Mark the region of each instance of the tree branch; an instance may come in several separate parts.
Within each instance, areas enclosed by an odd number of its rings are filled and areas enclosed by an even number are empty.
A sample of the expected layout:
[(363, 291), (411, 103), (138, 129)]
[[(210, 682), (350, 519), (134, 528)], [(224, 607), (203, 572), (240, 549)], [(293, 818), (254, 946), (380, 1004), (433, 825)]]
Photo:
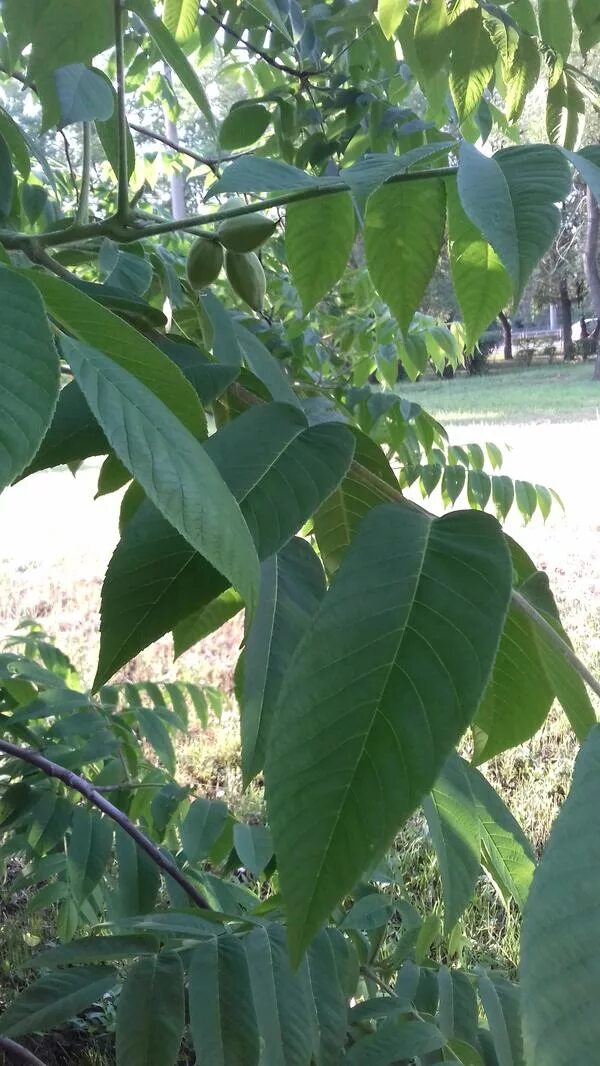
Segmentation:
[(117, 105), (118, 140), (118, 186), (116, 219), (125, 225), (129, 212), (129, 182), (127, 148), (127, 126), (125, 102), (125, 69), (123, 39), (123, 11), (122, 0), (114, 0), (115, 45), (116, 55)]
[(325, 72), (315, 69), (298, 69), (282, 63), (265, 51), (247, 41), (231, 27), (200, 3), (199, 10), (213, 21), (227, 34), (235, 40), (250, 53), (259, 57), (276, 70), (303, 81), (312, 76), (316, 76)]
[(14, 1063), (22, 1063), (26, 1066), (47, 1066), (39, 1058), (26, 1048), (7, 1037), (0, 1036), (0, 1048)]
[(96, 790), (91, 782), (54, 762), (32, 749), (24, 748), (5, 740), (0, 740), (0, 752), (28, 763), (48, 776), (61, 781), (69, 788), (77, 792), (109, 818), (118, 824), (145, 852), (156, 865), (176, 881), (194, 903), (203, 910), (210, 910), (209, 905), (204, 898), (173, 862), (163, 854), (160, 850), (129, 818)]
[(213, 169), (223, 162), (227, 162), (248, 153), (241, 153), (236, 156), (226, 156), (221, 159), (207, 157), (197, 152), (178, 143), (164, 135), (133, 122), (129, 122), (130, 129), (150, 139), (155, 140), (174, 150), (178, 153), (189, 157), (199, 163)]

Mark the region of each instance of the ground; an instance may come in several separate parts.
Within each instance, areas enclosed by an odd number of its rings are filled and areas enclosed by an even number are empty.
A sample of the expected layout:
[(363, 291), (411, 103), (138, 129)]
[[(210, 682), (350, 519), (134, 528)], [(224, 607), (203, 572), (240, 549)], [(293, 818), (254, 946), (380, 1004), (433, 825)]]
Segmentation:
[[(600, 384), (592, 382), (592, 365), (551, 364), (541, 368), (515, 368), (505, 373), (495, 370), (481, 378), (460, 377), (449, 381), (434, 380), (402, 387), (403, 394), (422, 404), (446, 425), (452, 442), (460, 443), (493, 441), (505, 451), (505, 472), (555, 488), (565, 503), (565, 512), (555, 507), (546, 525), (538, 515), (526, 528), (518, 516), (510, 517), (506, 529), (521, 542), (539, 566), (546, 570), (577, 652), (591, 669), (600, 675), (600, 618), (597, 607), (600, 588), (600, 501), (597, 469), (600, 452)], [(0, 633), (7, 633), (25, 615), (39, 620), (79, 667), (86, 682), (91, 680), (97, 652), (97, 628), (101, 578), (117, 538), (118, 496), (94, 499), (98, 464), (90, 463), (74, 478), (66, 470), (39, 474), (6, 491), (0, 498), (1, 555)], [(492, 761), (487, 768), (539, 850), (568, 787), (576, 747), (562, 713), (556, 709), (541, 732), (528, 743)], [(132, 679), (196, 680), (224, 686), (230, 694), (241, 633), (238, 620), (173, 663), (168, 637), (138, 657), (122, 675)], [(225, 723), (189, 737), (180, 752), (182, 776), (201, 790), (215, 791), (240, 808), (237, 720), (233, 709), (225, 715)], [(484, 894), (467, 918), (466, 931), (483, 956), (514, 966), (516, 960), (517, 924), (497, 906), (491, 894)], [(406, 843), (407, 880), (424, 903), (431, 892), (432, 868), (423, 851), (422, 833), (415, 827)], [(242, 812), (261, 802), (255, 793), (243, 800)]]

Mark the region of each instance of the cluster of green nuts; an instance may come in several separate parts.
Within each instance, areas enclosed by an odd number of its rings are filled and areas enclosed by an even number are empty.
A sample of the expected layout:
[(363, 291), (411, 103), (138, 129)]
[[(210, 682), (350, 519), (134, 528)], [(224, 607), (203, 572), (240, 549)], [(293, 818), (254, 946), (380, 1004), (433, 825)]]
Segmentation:
[[(218, 278), (224, 262), (227, 279), (235, 293), (256, 312), (262, 311), (266, 288), (266, 281), (263, 267), (255, 251), (275, 232), (276, 224), (264, 214), (257, 212), (224, 220), (217, 228), (215, 237), (198, 237), (189, 251), (186, 270), (189, 283), (194, 290), (204, 289)], [(245, 205), (229, 201), (228, 207)]]

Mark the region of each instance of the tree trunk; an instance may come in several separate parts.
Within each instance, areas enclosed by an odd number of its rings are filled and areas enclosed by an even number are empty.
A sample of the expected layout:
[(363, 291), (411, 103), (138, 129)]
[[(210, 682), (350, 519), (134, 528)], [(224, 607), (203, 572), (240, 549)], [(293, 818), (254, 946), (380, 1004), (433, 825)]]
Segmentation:
[[(600, 272), (598, 266), (598, 243), (600, 223), (600, 214), (598, 205), (589, 187), (586, 191), (587, 215), (587, 225), (586, 240), (584, 252), (584, 270), (586, 280), (598, 322), (593, 335), (596, 340), (600, 325)], [(597, 351), (593, 379), (600, 381), (600, 352)]]
[(563, 357), (565, 361), (573, 360), (574, 356), (574, 349), (572, 337), (572, 306), (569, 294), (568, 281), (564, 277), (560, 279), (559, 293), (560, 291), (561, 318), (563, 349)]
[[(186, 215), (185, 196), (185, 178), (183, 173), (171, 171), (170, 177), (171, 209), (173, 218), (184, 218)], [(172, 121), (165, 108), (165, 135), (178, 146), (179, 140), (177, 126)], [(168, 82), (172, 85), (172, 76), (170, 67), (166, 63), (164, 66), (164, 75)]]
[(512, 339), (512, 327), (508, 318), (504, 312), (500, 310), (498, 317), (501, 324), (504, 336), (504, 360), (513, 360)]

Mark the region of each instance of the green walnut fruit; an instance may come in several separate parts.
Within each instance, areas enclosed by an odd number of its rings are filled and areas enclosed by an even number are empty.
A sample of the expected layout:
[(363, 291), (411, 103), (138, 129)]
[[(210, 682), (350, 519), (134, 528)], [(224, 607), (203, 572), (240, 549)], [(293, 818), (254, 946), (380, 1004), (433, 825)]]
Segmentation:
[(260, 212), (225, 220), (220, 225), (217, 232), (219, 240), (227, 250), (240, 253), (246, 253), (251, 252), (258, 248), (272, 235), (276, 228), (276, 223)]
[(255, 253), (238, 253), (227, 250), (225, 254), (225, 266), (227, 277), (235, 293), (256, 312), (262, 311), (266, 289), (266, 279), (262, 265)]
[(189, 284), (195, 290), (200, 290), (205, 288), (215, 281), (221, 270), (223, 263), (223, 249), (220, 243), (200, 236), (192, 246), (188, 256), (186, 268)]

